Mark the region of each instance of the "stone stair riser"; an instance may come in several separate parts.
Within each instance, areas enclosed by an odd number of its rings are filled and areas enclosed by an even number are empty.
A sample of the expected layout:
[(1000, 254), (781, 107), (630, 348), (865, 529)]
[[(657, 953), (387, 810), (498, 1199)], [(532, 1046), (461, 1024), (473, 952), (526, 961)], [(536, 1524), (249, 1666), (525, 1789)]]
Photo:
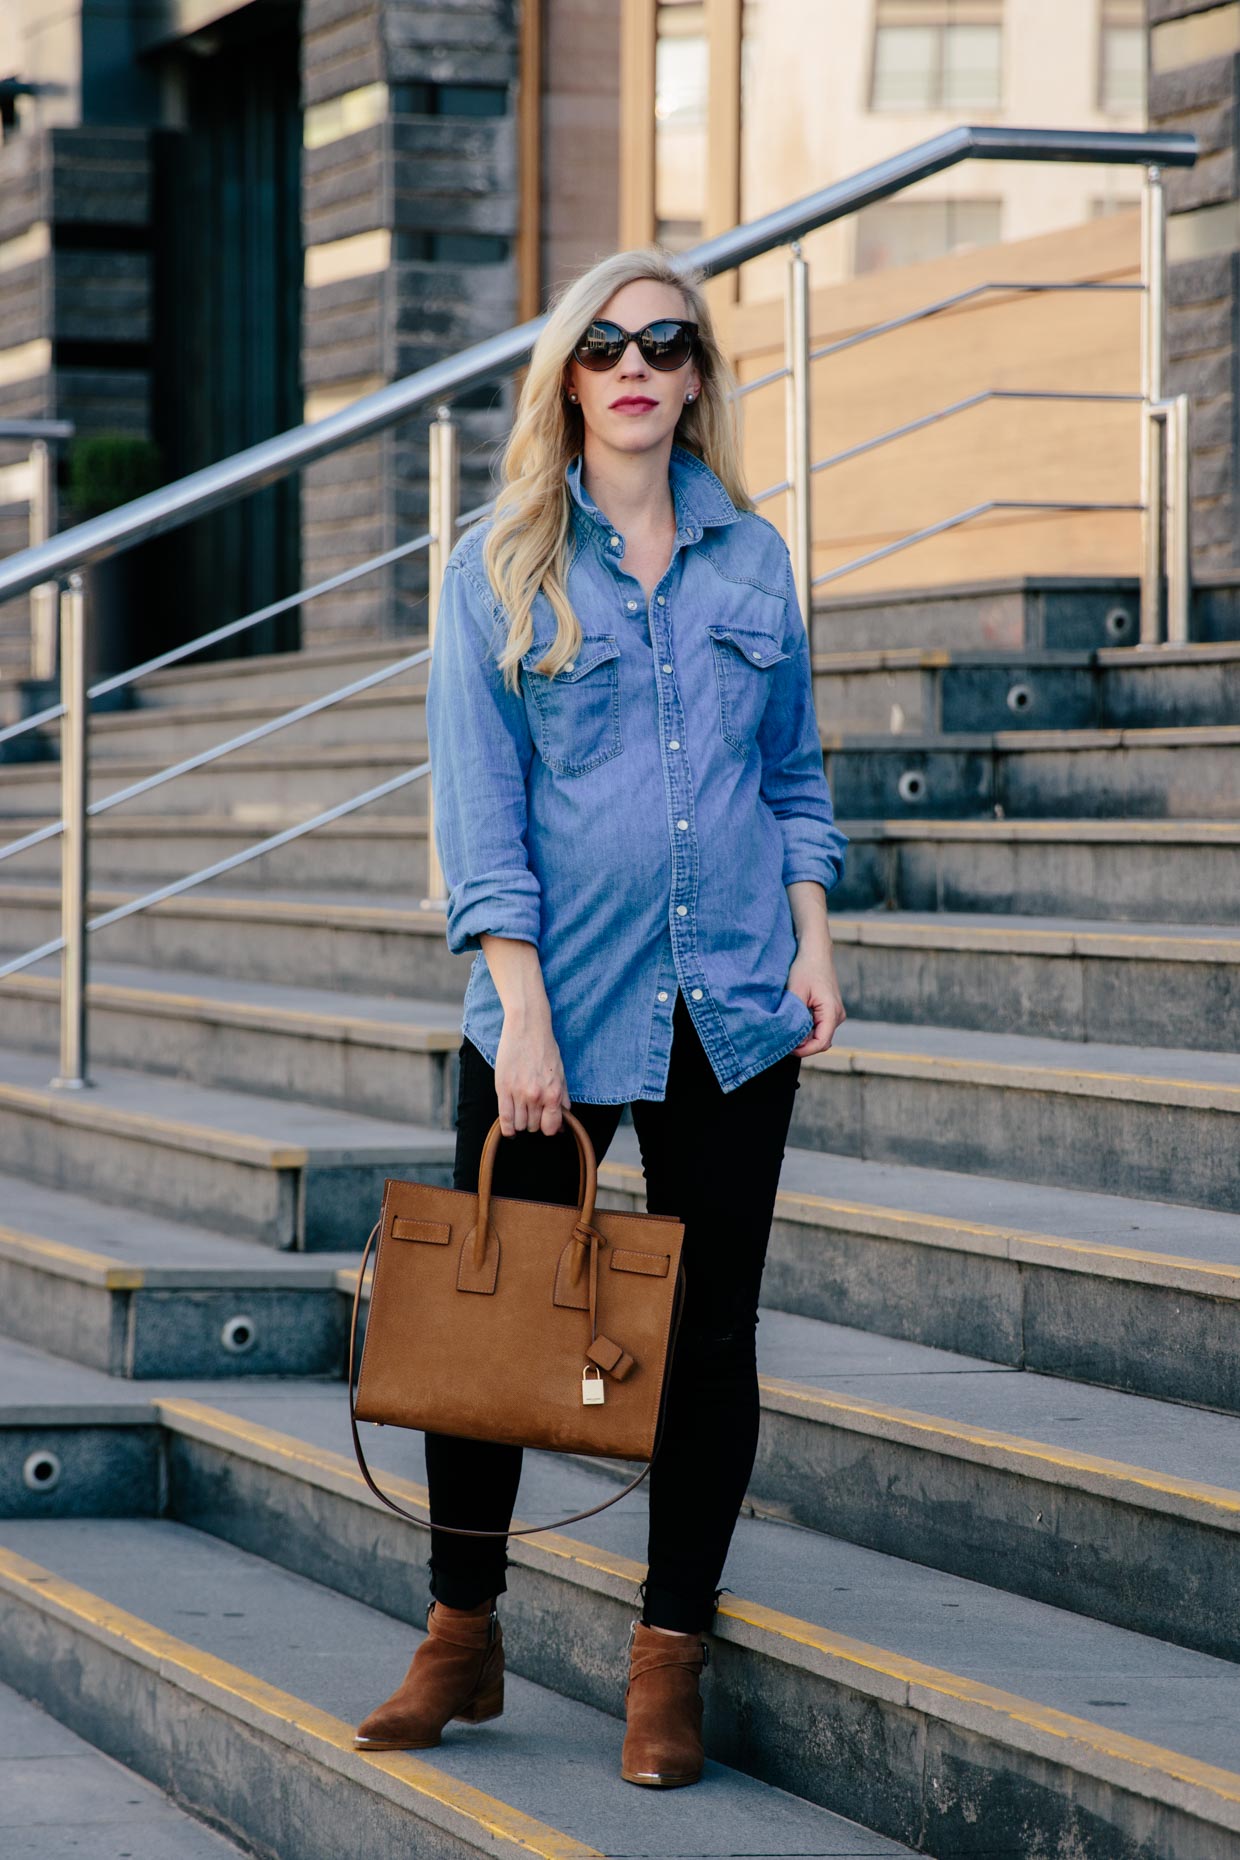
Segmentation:
[[(231, 1379), (271, 1376), (339, 1377), (346, 1361), (348, 1309), (335, 1289), (282, 1290), (263, 1288), (118, 1288), (76, 1281), (0, 1255), (0, 1334), (119, 1377), (136, 1379), (185, 1377)], [(244, 1339), (241, 1349), (227, 1340), (240, 1334)]]
[[(91, 737), (91, 753), (101, 764), (113, 756), (144, 758), (167, 764), (222, 743), (262, 725), (300, 702), (294, 698), (270, 707), (260, 698), (249, 693), (244, 715), (199, 716), (143, 710), (96, 727)], [(354, 745), (368, 741), (393, 745), (411, 739), (418, 741), (425, 739), (424, 696), (411, 691), (400, 694), (386, 692), (382, 700), (352, 701), (309, 714), (265, 740), (284, 748)], [(59, 755), (58, 736), (52, 735), (53, 750)]]
[[(97, 1420), (0, 1422), (0, 1518), (134, 1517), (160, 1515), (166, 1500), (166, 1449), (164, 1431), (146, 1418), (124, 1421)], [(33, 1490), (24, 1475), (27, 1468), (42, 1482)]]
[[(1240, 1357), (1234, 1345), (1240, 1315), (1235, 1296), (1187, 1290), (1179, 1283), (1143, 1283), (1139, 1261), (1128, 1274), (1061, 1269), (970, 1247), (927, 1244), (867, 1231), (840, 1214), (815, 1220), (784, 1217), (776, 1208), (761, 1285), (763, 1307), (981, 1358), (1003, 1365), (1147, 1396), (1240, 1414)], [(640, 1211), (639, 1197), (605, 1183), (606, 1162), (600, 1172), (599, 1206)]]
[[(1139, 597), (1135, 584), (1052, 589), (1040, 587), (981, 587), (971, 590), (915, 589), (904, 595), (850, 597), (843, 578), (830, 595), (815, 602), (811, 627), (814, 651), (870, 650), (885, 647), (940, 647), (958, 650), (1019, 650), (1026, 648), (1084, 651), (1099, 647), (1136, 643), (1139, 632)], [(1228, 637), (1227, 632), (1194, 633), (1193, 637)]]
[(1206, 665), (1124, 666), (1109, 662), (1069, 666), (1010, 661), (988, 665), (881, 665), (837, 671), (819, 669), (815, 675), (816, 708), (821, 728), (832, 731), (983, 732), (1022, 729), (1138, 728), (1232, 723), (1240, 712), (1240, 662), (1226, 661)]
[(831, 1071), (805, 1066), (789, 1141), (843, 1154), (1140, 1197), (1240, 1212), (1240, 1175), (1235, 1162), (1240, 1136), (1238, 1118), (1216, 1109), (1168, 1102), (1129, 1102), (1119, 1096), (1097, 1096), (990, 1081), (950, 1081), (928, 1068), (923, 1077)]
[[(342, 760), (316, 760), (312, 750), (303, 759), (253, 760), (254, 751), (237, 751), (219, 761), (178, 776), (121, 804), (148, 814), (224, 813), (261, 821), (253, 839), (273, 830), (269, 820), (277, 814), (280, 828), (305, 819), (375, 787), (425, 760), (425, 746), (410, 738), (402, 753), (378, 761), (363, 748)], [(60, 809), (59, 764), (5, 769), (0, 785), (0, 823), (9, 822), (14, 838), (21, 830), (20, 817), (58, 818)], [(116, 758), (116, 765), (96, 759), (89, 770), (89, 804), (93, 804), (158, 772), (165, 764), (149, 759)], [(425, 777), (367, 804), (367, 813), (416, 817), (425, 815)]]
[[(356, 993), (412, 995), (456, 1008), (463, 998), (471, 959), (450, 954), (437, 916), (429, 933), (413, 935), (403, 929), (309, 923), (292, 913), (247, 920), (209, 909), (197, 912), (192, 898), (150, 907), (92, 934), (90, 947), (99, 959), (183, 970), (239, 980), (297, 984)], [(29, 903), (4, 899), (3, 946), (15, 953), (38, 946), (60, 934), (58, 906), (52, 892)], [(91, 895), (90, 911), (96, 915), (115, 906), (115, 894)]]
[(759, 1451), (749, 1489), (752, 1499), (798, 1524), (893, 1555), (1227, 1659), (1240, 1657), (1240, 1579), (1236, 1532), (1202, 1523), (1173, 1501), (1166, 1511), (1133, 1495), (1129, 1503), (1089, 1490), (1088, 1479), (1068, 1477), (1066, 1483), (1039, 1475), (1037, 1462), (1014, 1472), (993, 1447), (969, 1457), (886, 1437), (878, 1430), (783, 1411), (789, 1404), (767, 1397), (764, 1401)]
[[(427, 879), (426, 838), (418, 823), (411, 821), (400, 839), (374, 845), (359, 836), (320, 829), (284, 844), (207, 884), (260, 893), (266, 888), (338, 889), (344, 901), (357, 892), (390, 893), (417, 898), (424, 894)], [(189, 833), (172, 822), (159, 836), (144, 831), (128, 836), (122, 830), (94, 827), (90, 845), (90, 874), (95, 885), (151, 889), (246, 850), (268, 831), (257, 823), (219, 832)], [(60, 882), (59, 843), (49, 840), (0, 864), (0, 879), (19, 876), (26, 881)]]
[[(356, 1032), (286, 1031), (259, 1020), (251, 1025), (214, 1022), (209, 1011), (163, 1004), (151, 1009), (90, 1003), (90, 1057), (96, 1062), (157, 1072), (224, 1089), (254, 1091), (272, 1099), (282, 1097), (438, 1128), (450, 1128), (454, 1118), (456, 1053), (362, 1044)], [(0, 1008), (9, 1045), (48, 1054), (50, 1078), (59, 1055), (59, 1010), (55, 994), (22, 989), (0, 980)]]

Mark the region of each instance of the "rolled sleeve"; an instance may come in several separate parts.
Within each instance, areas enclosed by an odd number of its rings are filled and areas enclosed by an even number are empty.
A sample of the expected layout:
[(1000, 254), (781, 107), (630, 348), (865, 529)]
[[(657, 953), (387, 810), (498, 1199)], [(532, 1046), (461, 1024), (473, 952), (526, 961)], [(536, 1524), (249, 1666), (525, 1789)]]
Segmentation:
[(783, 646), (789, 657), (774, 668), (774, 686), (764, 710), (756, 739), (762, 762), (760, 795), (779, 822), (784, 842), (783, 884), (812, 879), (830, 892), (843, 876), (848, 838), (835, 823), (832, 799), (825, 771), (815, 706), (808, 638), (788, 557), (786, 568), (786, 619)]
[(448, 891), (446, 930), (448, 947), (454, 954), (480, 949), (482, 932), (540, 944), (541, 888), (527, 856), (527, 776), (534, 751), (522, 694), (506, 689), (494, 653), (502, 637), (501, 612), (474, 565), (464, 559), (465, 538), (448, 562), (441, 594), (426, 699), (435, 842)]

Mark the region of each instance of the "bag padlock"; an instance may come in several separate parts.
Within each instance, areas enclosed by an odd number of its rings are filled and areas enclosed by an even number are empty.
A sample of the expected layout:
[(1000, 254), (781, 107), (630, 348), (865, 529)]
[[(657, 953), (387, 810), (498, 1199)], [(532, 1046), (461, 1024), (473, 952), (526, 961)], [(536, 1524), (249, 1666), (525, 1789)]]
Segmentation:
[(582, 1386), (582, 1399), (584, 1405), (602, 1405), (605, 1400), (605, 1391), (602, 1372), (596, 1365), (589, 1364), (583, 1369)]

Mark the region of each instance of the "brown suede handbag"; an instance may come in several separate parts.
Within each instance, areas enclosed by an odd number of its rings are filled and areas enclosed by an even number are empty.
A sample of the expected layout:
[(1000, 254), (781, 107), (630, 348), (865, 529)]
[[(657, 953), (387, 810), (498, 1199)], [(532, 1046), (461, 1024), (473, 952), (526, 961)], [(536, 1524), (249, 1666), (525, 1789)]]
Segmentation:
[[(425, 1523), (383, 1493), (366, 1466), (358, 1420), (559, 1452), (649, 1462), (657, 1452), (672, 1357), (684, 1298), (683, 1223), (669, 1216), (596, 1209), (597, 1168), (593, 1145), (581, 1121), (567, 1109), (562, 1117), (576, 1138), (580, 1161), (578, 1206), (493, 1196), (490, 1183), (502, 1126), (496, 1118), (483, 1145), (476, 1193), (414, 1181), (386, 1180), (379, 1219), (365, 1244), (354, 1297), (349, 1355), (350, 1418), (357, 1461), (368, 1486), (388, 1508)], [(557, 1529), (606, 1508), (640, 1484), (650, 1466), (604, 1503), (552, 1523), (509, 1532), (443, 1527), (461, 1535), (495, 1537)], [(379, 1238), (355, 1394), (354, 1370), (363, 1285), (376, 1234)]]

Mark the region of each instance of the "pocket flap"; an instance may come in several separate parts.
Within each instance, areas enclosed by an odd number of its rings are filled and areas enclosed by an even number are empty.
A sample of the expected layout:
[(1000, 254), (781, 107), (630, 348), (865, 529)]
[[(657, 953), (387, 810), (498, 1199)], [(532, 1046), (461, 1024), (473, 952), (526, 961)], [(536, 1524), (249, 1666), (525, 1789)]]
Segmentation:
[(750, 664), (764, 669), (791, 657), (782, 647), (779, 639), (765, 630), (740, 628), (727, 623), (708, 624), (707, 631), (712, 639), (729, 645)]
[[(583, 639), (574, 659), (553, 676), (551, 683), (574, 683), (605, 662), (619, 657), (619, 645), (616, 635), (587, 635)], [(530, 648), (522, 657), (522, 664), (532, 672), (551, 649), (552, 640)]]

